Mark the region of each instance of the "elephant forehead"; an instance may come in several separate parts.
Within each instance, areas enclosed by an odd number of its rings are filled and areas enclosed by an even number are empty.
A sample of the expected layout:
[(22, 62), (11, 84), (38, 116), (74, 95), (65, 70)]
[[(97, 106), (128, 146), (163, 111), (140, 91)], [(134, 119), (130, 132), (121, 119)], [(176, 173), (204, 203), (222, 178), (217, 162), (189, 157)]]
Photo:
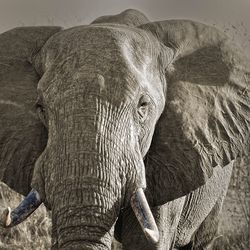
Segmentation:
[(71, 65), (70, 71), (73, 66), (76, 70), (96, 68), (101, 72), (109, 70), (111, 68), (115, 68), (117, 72), (131, 70), (132, 63), (134, 69), (145, 71), (145, 68), (150, 67), (155, 63), (157, 63), (157, 57), (160, 53), (161, 47), (158, 41), (149, 33), (140, 29), (128, 27), (120, 25), (90, 25), (76, 27), (60, 32), (50, 39), (43, 49), (43, 55), (45, 70), (49, 68), (54, 64), (59, 65), (69, 62)]
[(141, 29), (122, 25), (107, 24), (101, 25), (93, 24), (95, 25), (81, 26), (75, 27), (60, 32), (56, 34), (51, 38), (47, 44), (46, 49), (48, 51), (54, 56), (58, 57), (58, 53), (63, 52), (62, 56), (64, 57), (70, 55), (72, 51), (76, 51), (84, 53), (89, 52), (96, 54), (95, 51), (102, 52), (99, 56), (105, 55), (108, 59), (110, 53), (112, 56), (116, 56), (122, 53), (124, 45), (128, 45), (137, 57), (139, 55), (141, 60), (146, 55), (151, 56), (155, 54), (154, 51), (159, 50), (160, 46), (158, 40), (154, 38), (154, 36), (147, 32)]
[(47, 84), (52, 81), (57, 82), (61, 77), (61, 82), (73, 84), (71, 80), (81, 82), (87, 81), (91, 77), (99, 80), (97, 82), (102, 90), (109, 87), (111, 82), (110, 89), (115, 84), (121, 85), (122, 90), (124, 85), (131, 93), (135, 93), (140, 86), (148, 87), (150, 81), (157, 80), (155, 75), (159, 72), (158, 65), (158, 57), (160, 53), (161, 47), (159, 43), (153, 36), (142, 30), (120, 25), (91, 25), (75, 27), (61, 32), (50, 39), (43, 49), (42, 54), (45, 67), (44, 71), (49, 71), (52, 73), (46, 75), (52, 80), (46, 79)]

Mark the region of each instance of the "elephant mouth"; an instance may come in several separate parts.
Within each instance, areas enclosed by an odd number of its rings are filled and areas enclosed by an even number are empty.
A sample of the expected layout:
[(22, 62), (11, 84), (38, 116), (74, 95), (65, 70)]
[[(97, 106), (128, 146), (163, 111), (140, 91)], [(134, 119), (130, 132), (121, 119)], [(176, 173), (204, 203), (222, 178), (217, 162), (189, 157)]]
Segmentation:
[[(142, 229), (146, 237), (149, 241), (153, 243), (157, 243), (159, 239), (159, 232), (155, 221), (142, 188), (140, 188), (135, 191), (131, 197), (130, 202), (131, 206)], [(30, 192), (17, 207), (13, 211), (9, 207), (5, 209), (1, 216), (1, 223), (4, 227), (8, 228), (17, 225), (23, 221), (31, 215), (43, 202), (38, 192), (34, 188)]]

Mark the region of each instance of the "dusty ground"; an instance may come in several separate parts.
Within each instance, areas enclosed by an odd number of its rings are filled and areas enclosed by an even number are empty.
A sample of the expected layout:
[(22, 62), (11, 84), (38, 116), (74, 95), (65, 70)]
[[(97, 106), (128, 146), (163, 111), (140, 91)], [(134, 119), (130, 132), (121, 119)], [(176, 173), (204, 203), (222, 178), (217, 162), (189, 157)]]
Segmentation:
[[(229, 250), (245, 250), (250, 249), (250, 155), (241, 161), (235, 162), (234, 170), (232, 175), (229, 189), (223, 207), (219, 235), (216, 241), (218, 246), (216, 250), (222, 249)], [(220, 248), (220, 244), (224, 244), (224, 248)]]
[[(215, 245), (214, 250), (250, 250), (250, 170), (250, 156), (248, 159), (244, 159), (240, 164), (240, 168), (236, 167), (233, 173), (230, 186), (223, 210), (220, 229), (217, 239), (215, 241)], [(50, 233), (51, 221), (49, 215), (44, 206), (41, 206), (27, 221), (16, 227), (8, 230), (0, 231), (0, 249), (13, 250), (17, 249), (20, 250), (42, 250), (50, 248)], [(22, 197), (0, 182), (0, 209), (9, 206), (14, 207), (18, 204)]]

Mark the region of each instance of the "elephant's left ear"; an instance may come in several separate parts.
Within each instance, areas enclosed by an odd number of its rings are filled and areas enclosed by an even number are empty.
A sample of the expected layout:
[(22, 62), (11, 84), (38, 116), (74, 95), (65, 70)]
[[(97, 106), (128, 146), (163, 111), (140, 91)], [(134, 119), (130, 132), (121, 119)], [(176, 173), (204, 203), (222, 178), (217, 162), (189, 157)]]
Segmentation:
[(30, 185), (33, 173), (34, 164), (36, 160), (42, 152), (47, 142), (47, 132), (38, 116), (36, 111), (37, 89), (38, 82), (41, 76), (37, 74), (37, 69), (33, 64), (33, 58), (39, 54), (41, 49), (48, 39), (61, 30), (61, 27), (40, 27), (21, 27), (10, 30), (0, 34), (0, 180), (6, 183), (7, 185), (23, 195), (27, 195), (31, 189)]
[(154, 34), (167, 48), (173, 50), (174, 58), (168, 58), (172, 70), (166, 70), (167, 89), (166, 100), (166, 106), (157, 124), (151, 147), (145, 159), (147, 176), (148, 192), (152, 199), (155, 206), (182, 196), (204, 184), (208, 178), (212, 176), (214, 167), (219, 166), (223, 167), (242, 154), (249, 154), (250, 106), (250, 63), (229, 40), (225, 35), (216, 29), (200, 23), (178, 20), (171, 20), (146, 24), (139, 27)]

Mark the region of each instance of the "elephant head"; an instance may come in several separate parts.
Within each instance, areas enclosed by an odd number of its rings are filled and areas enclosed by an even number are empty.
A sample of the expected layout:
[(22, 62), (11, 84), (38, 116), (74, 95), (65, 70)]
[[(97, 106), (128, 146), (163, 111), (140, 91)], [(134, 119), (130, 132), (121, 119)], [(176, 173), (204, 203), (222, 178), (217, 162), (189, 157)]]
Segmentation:
[(67, 249), (110, 249), (116, 221), (121, 212), (131, 205), (148, 239), (157, 242), (158, 232), (149, 207), (160, 205), (187, 194), (204, 184), (213, 174), (213, 167), (219, 165), (224, 166), (249, 150), (249, 63), (231, 43), (227, 37), (216, 29), (200, 23), (184, 20), (174, 20), (151, 23), (140, 11), (128, 10), (118, 15), (98, 18), (92, 24), (63, 30), (58, 27), (23, 27), (4, 32), (0, 37), (0, 156), (0, 179), (17, 191), (27, 196), (15, 211), (6, 210), (2, 217), (5, 226), (15, 225), (27, 217), (43, 202), (52, 210), (52, 244), (54, 248)]

